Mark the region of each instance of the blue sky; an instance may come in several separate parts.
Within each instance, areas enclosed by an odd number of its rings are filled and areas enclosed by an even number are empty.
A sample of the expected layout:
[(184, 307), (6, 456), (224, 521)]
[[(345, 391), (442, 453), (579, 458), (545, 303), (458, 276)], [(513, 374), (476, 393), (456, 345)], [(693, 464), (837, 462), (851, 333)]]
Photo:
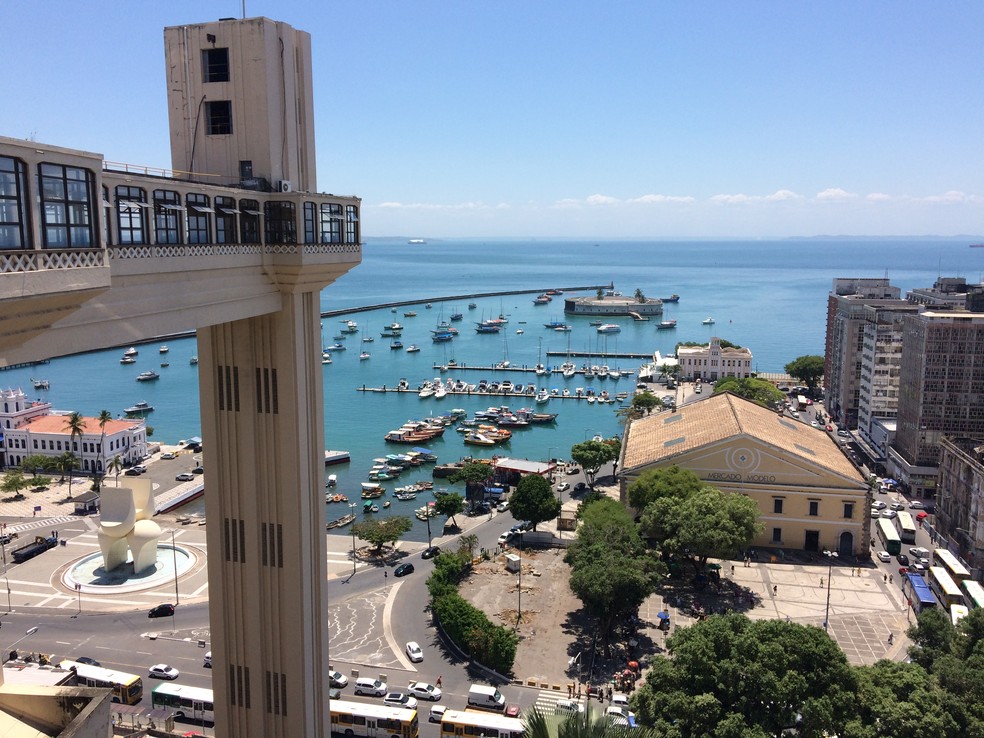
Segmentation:
[[(984, 231), (984, 61), (980, 46), (984, 3), (864, 2), (648, 2), (384, 0), (351, 3), (248, 0), (246, 15), (276, 18), (313, 34), (319, 190), (362, 196), (364, 236), (629, 238), (980, 234)], [(8, 1), (0, 5), (4, 75), (0, 75), (0, 135), (101, 152), (108, 160), (165, 167), (170, 165), (163, 63), (163, 27), (241, 15), (241, 2)]]

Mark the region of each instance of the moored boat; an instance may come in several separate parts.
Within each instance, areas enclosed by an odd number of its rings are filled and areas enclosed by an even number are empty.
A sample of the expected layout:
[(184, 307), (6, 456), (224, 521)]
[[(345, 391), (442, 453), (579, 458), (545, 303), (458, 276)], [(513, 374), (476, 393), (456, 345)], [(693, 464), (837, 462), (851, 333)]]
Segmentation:
[(662, 302), (667, 303), (676, 303), (680, 301), (680, 296), (675, 293), (668, 297), (661, 298)]
[(145, 401), (140, 401), (131, 406), (124, 409), (124, 413), (128, 415), (142, 415), (154, 411), (154, 407)]
[(326, 524), (326, 529), (331, 530), (331, 529), (343, 527), (352, 523), (356, 517), (354, 514), (347, 514)]
[(709, 316), (701, 322), (704, 325), (709, 325), (714, 324), (715, 321), (714, 321), (713, 317)]
[(657, 329), (662, 330), (675, 329), (677, 326), (677, 320), (673, 319), (674, 320), (663, 320), (657, 324)]
[(141, 382), (152, 381), (158, 380), (161, 376), (153, 370), (148, 370), (139, 374), (136, 378), (136, 380)]
[(597, 332), (601, 334), (618, 333), (621, 329), (618, 324), (607, 323), (609, 324), (603, 324), (597, 327)]

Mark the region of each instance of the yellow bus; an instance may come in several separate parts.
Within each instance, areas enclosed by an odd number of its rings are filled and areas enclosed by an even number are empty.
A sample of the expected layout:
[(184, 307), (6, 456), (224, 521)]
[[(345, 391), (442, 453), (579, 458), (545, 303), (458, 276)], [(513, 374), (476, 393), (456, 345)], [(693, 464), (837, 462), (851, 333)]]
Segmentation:
[(916, 527), (911, 514), (905, 511), (898, 511), (896, 518), (896, 523), (899, 535), (902, 543), (916, 543)]
[(70, 660), (63, 660), (59, 665), (62, 669), (75, 670), (78, 685), (87, 687), (108, 688), (112, 690), (112, 702), (133, 705), (140, 701), (143, 695), (143, 684), (141, 676), (90, 665)]
[(360, 736), (374, 738), (418, 738), (419, 734), (417, 709), (400, 708), (378, 703), (374, 704), (341, 700), (330, 700), (331, 732), (347, 736)]
[(946, 549), (936, 548), (933, 552), (933, 565), (944, 568), (954, 581), (959, 582), (971, 578), (970, 572), (957, 558), (953, 553)]
[(950, 611), (951, 619), (953, 626), (957, 626), (958, 622), (969, 614), (969, 609), (963, 605), (950, 605)]
[(964, 597), (959, 587), (943, 567), (935, 566), (929, 568), (928, 573), (928, 582), (931, 589), (939, 601), (945, 608), (949, 608), (954, 605), (964, 606)]
[(475, 710), (446, 710), (442, 718), (440, 732), (440, 738), (464, 738), (468, 737), (481, 738), (523, 738), (526, 731), (522, 720), (518, 718), (507, 717), (501, 714)]

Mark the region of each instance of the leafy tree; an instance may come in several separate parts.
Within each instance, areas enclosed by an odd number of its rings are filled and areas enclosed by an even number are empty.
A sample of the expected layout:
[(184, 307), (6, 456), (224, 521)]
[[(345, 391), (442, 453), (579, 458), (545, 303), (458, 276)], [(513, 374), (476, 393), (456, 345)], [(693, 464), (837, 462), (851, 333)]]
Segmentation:
[(646, 297), (640, 287), (635, 290), (634, 297), (635, 301), (639, 303), (646, 303)]
[(627, 488), (629, 504), (638, 510), (643, 510), (651, 503), (660, 497), (685, 498), (699, 491), (706, 485), (693, 471), (675, 465), (668, 467), (651, 469), (644, 472), (633, 482)]
[(107, 467), (107, 473), (113, 473), (115, 477), (116, 486), (119, 487), (119, 476), (123, 469), (123, 462), (121, 456), (115, 455), (113, 459), (109, 463)]
[(467, 555), (467, 560), (470, 561), (474, 558), (474, 552), (479, 540), (475, 534), (468, 534), (460, 536), (459, 543), (458, 554)]
[(589, 484), (593, 484), (595, 477), (601, 466), (618, 458), (618, 448), (608, 442), (591, 440), (576, 444), (571, 449), (571, 458), (582, 467), (588, 480)]
[(913, 661), (928, 670), (932, 669), (936, 660), (944, 655), (952, 652), (957, 633), (946, 611), (941, 608), (934, 607), (924, 611), (918, 615), (916, 624), (910, 627), (907, 634), (913, 644), (909, 650), (909, 654)]
[(540, 522), (554, 519), (560, 514), (561, 504), (549, 481), (538, 475), (532, 474), (523, 477), (518, 484), (510, 499), (509, 509), (515, 519), (529, 521), (533, 524), (533, 531)]
[(459, 584), (466, 575), (470, 569), (471, 556), (464, 551), (460, 550), (456, 552), (443, 552), (436, 557), (431, 574), (427, 580), (428, 590), (432, 598), (437, 598), (446, 594), (455, 593)]
[(642, 603), (655, 590), (662, 573), (662, 566), (648, 555), (632, 519), (621, 504), (609, 498), (602, 498), (583, 507), (576, 537), (565, 555), (565, 561), (571, 567), (570, 588), (583, 604), (586, 614), (597, 622), (599, 632), (607, 643), (614, 626), (627, 615), (635, 614)]
[(600, 710), (596, 712), (589, 701), (584, 713), (572, 713), (561, 720), (555, 731), (551, 729), (551, 723), (536, 706), (522, 713), (526, 738), (625, 738), (630, 735), (634, 738), (657, 738), (656, 733), (650, 729), (638, 728), (631, 730), (613, 723), (611, 719)]
[(68, 451), (55, 458), (55, 467), (61, 474), (61, 482), (65, 482), (65, 476), (69, 474), (69, 497), (71, 497), (71, 486), (72, 472), (79, 467), (79, 461), (73, 452)]
[(486, 615), (465, 600), (458, 593), (448, 593), (432, 601), (432, 611), (449, 637), (462, 648), (476, 661), (500, 673), (507, 674), (512, 671), (519, 636), (503, 626), (493, 625)]
[[(69, 431), (73, 444), (73, 449), (76, 447), (77, 439), (81, 439), (85, 431), (85, 419), (78, 411), (72, 411), (66, 418), (64, 429)], [(68, 497), (71, 499), (72, 495), (73, 469), (76, 467), (68, 467), (69, 481)]]
[(766, 380), (746, 378), (727, 377), (716, 382), (713, 393), (717, 394), (728, 392), (766, 407), (773, 408), (777, 402), (783, 401), (784, 395), (772, 383)]
[(407, 516), (394, 516), (382, 519), (372, 519), (362, 522), (353, 524), (353, 532), (359, 538), (373, 545), (377, 554), (386, 543), (394, 543), (404, 534), (412, 529), (412, 522)]
[(825, 734), (840, 734), (851, 712), (856, 678), (842, 650), (819, 628), (772, 620), (751, 621), (743, 615), (715, 616), (674, 632), (666, 642), (672, 657), (656, 656), (635, 700), (637, 718), (642, 724), (653, 726), (659, 735), (686, 736), (780, 736), (784, 728), (793, 725), (798, 712), (804, 724), (798, 735), (818, 738)]
[(19, 466), (24, 472), (31, 473), (34, 478), (38, 477), (39, 472), (45, 472), (55, 469), (55, 461), (50, 457), (39, 454), (33, 454), (24, 458)]
[(21, 499), (23, 496), (23, 491), (33, 485), (32, 479), (27, 477), (18, 469), (14, 469), (6, 474), (0, 484), (0, 489), (6, 494), (12, 495), (16, 499)]
[(455, 515), (462, 513), (464, 510), (464, 499), (461, 495), (454, 493), (448, 493), (438, 497), (434, 505), (435, 509), (438, 514), (447, 516), (450, 521), (456, 526)]
[(478, 462), (468, 462), (448, 477), (450, 483), (455, 484), (460, 481), (464, 481), (466, 486), (466, 499), (471, 500), (475, 499), (492, 478), (493, 469), (490, 464)]
[(633, 409), (638, 410), (642, 414), (649, 414), (654, 409), (663, 407), (662, 401), (648, 390), (637, 394), (632, 398), (631, 405)]
[(98, 488), (106, 471), (103, 466), (105, 455), (104, 449), (105, 447), (105, 428), (108, 422), (112, 421), (113, 417), (109, 411), (104, 409), (100, 411), (96, 418), (101, 432), (98, 457), (95, 470), (97, 472), (96, 481), (96, 488)]
[(800, 381), (808, 387), (811, 391), (815, 389), (823, 375), (824, 369), (824, 360), (822, 356), (816, 355), (805, 355), (797, 358), (785, 365), (785, 371), (792, 377)]

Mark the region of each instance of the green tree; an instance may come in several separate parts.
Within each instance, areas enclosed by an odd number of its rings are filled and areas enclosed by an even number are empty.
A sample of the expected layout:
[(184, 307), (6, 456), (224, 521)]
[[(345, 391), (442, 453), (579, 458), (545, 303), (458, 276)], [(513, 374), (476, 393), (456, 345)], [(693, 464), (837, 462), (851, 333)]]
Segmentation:
[(69, 478), (69, 497), (71, 497), (71, 484), (73, 471), (79, 467), (79, 460), (72, 451), (67, 451), (55, 458), (55, 467), (61, 475), (61, 482), (64, 482), (66, 474)]
[(52, 471), (56, 468), (54, 459), (50, 457), (39, 454), (31, 454), (22, 460), (20, 467), (25, 473), (30, 473), (35, 478), (42, 472)]
[[(85, 418), (78, 411), (74, 411), (66, 417), (64, 427), (70, 434), (73, 446), (73, 451), (79, 448), (77, 439), (81, 439), (84, 435), (86, 424)], [(68, 498), (72, 499), (72, 493), (73, 471), (75, 467), (68, 467), (69, 481)]]
[(468, 534), (460, 536), (459, 540), (459, 554), (466, 555), (469, 562), (473, 560), (475, 549), (478, 544), (478, 537), (474, 534)]
[(618, 447), (604, 441), (591, 440), (576, 444), (571, 449), (571, 458), (582, 467), (590, 485), (594, 483), (595, 475), (604, 464), (614, 461), (618, 456)]
[(854, 670), (858, 686), (854, 703), (855, 715), (847, 721), (842, 734), (845, 738), (876, 738), (881, 735), (896, 738), (943, 738), (947, 736), (964, 735), (947, 704), (947, 694), (926, 670), (919, 665), (882, 660), (872, 665), (859, 667)]
[(456, 526), (455, 516), (464, 511), (464, 499), (461, 495), (454, 493), (448, 493), (438, 497), (434, 505), (437, 514), (444, 515)]
[(627, 492), (630, 505), (637, 510), (642, 511), (651, 503), (657, 499), (664, 497), (683, 499), (699, 491), (706, 485), (693, 471), (674, 465), (669, 467), (650, 469), (644, 472), (633, 482), (628, 487)]
[(784, 399), (784, 395), (769, 381), (760, 379), (729, 377), (716, 381), (713, 393), (718, 394), (728, 392), (766, 407), (771, 408)]
[(119, 487), (119, 476), (123, 469), (123, 462), (121, 456), (115, 455), (109, 463), (107, 467), (107, 473), (112, 473), (115, 477), (116, 486)]
[(377, 553), (388, 543), (395, 543), (398, 539), (412, 528), (412, 522), (407, 516), (393, 516), (382, 519), (373, 519), (353, 524), (353, 532), (359, 538), (373, 545)]
[(818, 386), (820, 380), (823, 376), (824, 370), (824, 360), (822, 356), (816, 355), (805, 355), (797, 358), (785, 365), (785, 371), (792, 377), (800, 381), (804, 384), (812, 391)]
[(635, 301), (639, 303), (646, 303), (646, 297), (640, 287), (635, 290), (634, 297)]
[(458, 470), (447, 477), (450, 483), (455, 484), (460, 481), (466, 482), (466, 499), (470, 501), (483, 498), (484, 494), (483, 490), (493, 476), (493, 469), (490, 464), (478, 462), (467, 462)]
[(643, 724), (653, 726), (659, 735), (688, 736), (779, 736), (800, 714), (804, 725), (798, 735), (818, 738), (825, 734), (841, 734), (845, 721), (851, 716), (856, 678), (842, 650), (820, 628), (773, 620), (751, 621), (743, 615), (712, 616), (710, 618), (674, 632), (666, 642), (671, 657), (657, 656), (651, 662), (651, 667), (635, 699), (637, 719)]
[(16, 499), (23, 499), (23, 490), (32, 486), (33, 482), (31, 478), (25, 477), (23, 473), (19, 469), (15, 469), (5, 474), (2, 482), (0, 482), (0, 489), (4, 493), (12, 496)]
[(515, 519), (529, 521), (533, 524), (533, 531), (540, 522), (554, 519), (560, 514), (561, 504), (559, 499), (554, 493), (552, 486), (549, 481), (538, 475), (531, 474), (523, 477), (517, 485), (510, 499), (509, 509)]
[(631, 407), (635, 410), (639, 411), (640, 415), (651, 413), (653, 409), (662, 408), (663, 404), (661, 400), (648, 390), (637, 394), (632, 398)]
[(933, 607), (923, 611), (918, 615), (916, 623), (908, 629), (908, 635), (913, 644), (909, 650), (909, 654), (913, 661), (928, 670), (932, 670), (936, 661), (943, 656), (952, 653), (957, 636), (957, 632), (945, 610)]
[(99, 483), (107, 471), (104, 467), (105, 451), (105, 428), (107, 424), (113, 420), (113, 415), (106, 409), (100, 411), (96, 418), (101, 431), (99, 447), (98, 448), (99, 454), (97, 458), (95, 471), (97, 475), (96, 478)]

